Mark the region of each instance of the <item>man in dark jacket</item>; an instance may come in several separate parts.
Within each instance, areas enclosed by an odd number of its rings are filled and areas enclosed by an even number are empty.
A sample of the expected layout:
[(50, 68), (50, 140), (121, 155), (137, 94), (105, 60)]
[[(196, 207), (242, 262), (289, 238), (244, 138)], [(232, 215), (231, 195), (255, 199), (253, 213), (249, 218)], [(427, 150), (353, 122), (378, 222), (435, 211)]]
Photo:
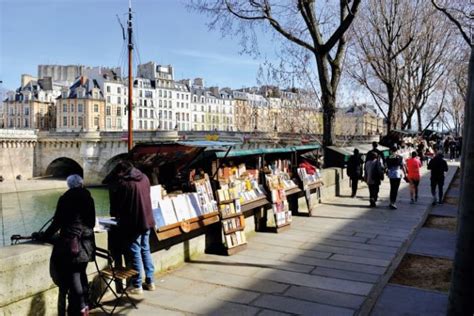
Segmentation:
[(355, 197), (357, 192), (358, 187), (358, 183), (362, 178), (363, 173), (362, 170), (363, 161), (359, 153), (359, 149), (354, 149), (353, 153), (354, 153), (349, 159), (347, 163), (347, 174), (351, 181), (352, 192), (351, 197)]
[(431, 171), (431, 191), (433, 198), (433, 205), (436, 205), (437, 202), (436, 197), (436, 187), (438, 187), (438, 193), (439, 199), (438, 201), (441, 205), (443, 202), (443, 188), (444, 184), (445, 174), (448, 170), (448, 166), (441, 151), (439, 151), (437, 155), (430, 161), (427, 168)]
[[(122, 161), (115, 167), (109, 187), (110, 205), (110, 214), (118, 219), (118, 231), (124, 248), (126, 263), (139, 273), (137, 277), (131, 280), (133, 287), (129, 292), (132, 294), (141, 294), (144, 286), (147, 290), (155, 290), (154, 277), (154, 265), (151, 257), (149, 241), (150, 230), (154, 228), (155, 224), (152, 211), (150, 193), (150, 183), (146, 175), (134, 167), (130, 162)], [(145, 272), (145, 282), (142, 288), (142, 264)]]
[(385, 158), (383, 152), (378, 149), (378, 143), (374, 141), (373, 143), (372, 141), (372, 149), (369, 151), (367, 153), (365, 162), (369, 161), (370, 160), (369, 157), (372, 157), (372, 153), (376, 154), (383, 167), (385, 167)]

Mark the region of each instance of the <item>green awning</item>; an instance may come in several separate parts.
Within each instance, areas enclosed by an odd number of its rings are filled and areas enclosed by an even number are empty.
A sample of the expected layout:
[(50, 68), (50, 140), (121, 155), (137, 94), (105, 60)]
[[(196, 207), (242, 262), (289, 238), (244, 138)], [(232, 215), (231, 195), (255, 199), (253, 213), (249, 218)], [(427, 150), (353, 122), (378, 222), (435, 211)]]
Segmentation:
[(226, 156), (226, 152), (223, 151), (215, 152), (215, 157), (218, 158), (222, 158), (227, 157), (225, 158), (234, 157), (246, 156), (253, 155), (257, 155), (262, 154), (262, 149), (240, 149), (242, 150), (236, 149), (231, 149), (229, 153)]
[(319, 149), (322, 147), (318, 144), (307, 144), (309, 145), (305, 145), (293, 146), (294, 150), (299, 151), (304, 151), (302, 150), (309, 151)]

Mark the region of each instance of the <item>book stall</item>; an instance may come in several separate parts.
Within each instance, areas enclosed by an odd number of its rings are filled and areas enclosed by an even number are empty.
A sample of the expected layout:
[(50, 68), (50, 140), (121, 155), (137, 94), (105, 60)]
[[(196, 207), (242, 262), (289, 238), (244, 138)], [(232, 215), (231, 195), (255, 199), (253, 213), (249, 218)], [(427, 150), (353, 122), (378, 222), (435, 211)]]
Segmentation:
[(134, 147), (130, 156), (137, 167), (145, 172), (152, 181), (151, 194), (152, 204), (156, 225), (155, 232), (159, 242), (171, 239), (178, 241), (186, 238), (187, 234), (194, 232), (203, 233), (206, 227), (220, 222), (218, 206), (214, 196), (209, 175), (202, 171), (197, 173), (188, 167), (207, 147), (211, 146), (210, 142), (182, 143), (169, 142), (163, 143), (139, 144)]
[[(323, 184), (321, 177), (319, 160), (320, 158), (319, 145), (305, 145), (301, 146), (296, 146), (295, 148), (297, 155), (298, 166), (296, 171), (298, 175), (298, 183), (302, 191), (298, 199), (305, 200), (308, 209), (305, 209), (300, 207), (298, 211), (298, 215), (311, 216), (317, 204), (321, 203), (321, 188)], [(303, 203), (300, 200), (299, 204)]]
[(186, 233), (219, 222), (219, 215), (216, 200), (215, 202), (208, 175), (206, 173), (204, 178), (194, 180), (194, 184), (195, 192), (179, 193), (168, 194), (161, 185), (152, 186), (152, 206), (156, 223), (156, 235), (160, 241)]

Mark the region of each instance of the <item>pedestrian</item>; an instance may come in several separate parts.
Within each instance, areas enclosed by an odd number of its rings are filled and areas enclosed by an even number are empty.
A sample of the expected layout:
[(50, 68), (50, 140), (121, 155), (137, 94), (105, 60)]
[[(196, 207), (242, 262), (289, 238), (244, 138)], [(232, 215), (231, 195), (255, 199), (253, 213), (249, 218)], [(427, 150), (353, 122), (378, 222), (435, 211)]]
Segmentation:
[(370, 203), (370, 207), (376, 207), (376, 203), (378, 199), (379, 188), (381, 183), (384, 177), (384, 173), (382, 165), (376, 152), (369, 150), (367, 160), (365, 164), (364, 171), (364, 180), (367, 184), (369, 188)]
[(410, 191), (411, 205), (418, 201), (418, 187), (421, 177), (421, 173), (420, 171), (422, 164), (418, 156), (417, 157), (417, 152), (413, 151), (411, 155), (411, 158), (407, 159), (406, 163), (407, 169), (407, 174), (408, 180), (410, 184)]
[(390, 156), (386, 159), (387, 173), (388, 177), (390, 181), (390, 202), (389, 207), (392, 209), (397, 209), (396, 202), (399, 188), (400, 184), (402, 178), (406, 177), (406, 169), (403, 160), (401, 156), (397, 154), (397, 147), (393, 145), (390, 149)]
[(95, 225), (95, 208), (93, 199), (89, 191), (83, 187), (83, 180), (78, 174), (67, 176), (67, 184), (69, 188), (59, 199), (52, 223), (44, 233), (33, 233), (32, 238), (43, 241), (51, 240), (52, 236), (59, 230), (59, 236), (54, 243), (50, 263), (53, 281), (59, 288), (58, 315), (66, 315), (65, 306), (65, 296), (68, 292), (68, 300), (67, 315), (89, 315), (88, 298), (88, 281), (86, 273), (87, 264), (95, 259), (95, 239), (93, 229)]
[(369, 153), (373, 152), (377, 154), (378, 159), (380, 160), (383, 167), (384, 169), (385, 167), (385, 158), (383, 152), (378, 149), (378, 143), (374, 141), (373, 143), (372, 141), (372, 148), (367, 154), (366, 159), (366, 163), (369, 159), (370, 154)]
[[(434, 158), (429, 162), (428, 166), (428, 170), (431, 170), (431, 191), (433, 199), (432, 205), (436, 205), (437, 203), (442, 204), (443, 202), (443, 188), (444, 184), (445, 174), (448, 170), (448, 166), (444, 158), (442, 150), (440, 150)], [(438, 196), (439, 198), (437, 202), (436, 195), (436, 188), (438, 188)]]
[(359, 155), (359, 151), (356, 147), (356, 149), (354, 149), (353, 154), (349, 159), (347, 163), (347, 174), (350, 179), (351, 183), (352, 192), (351, 196), (353, 199), (356, 195), (358, 187), (358, 182), (362, 179), (363, 173), (363, 161), (360, 154)]
[(449, 142), (449, 146), (450, 160), (452, 161), (457, 158), (456, 155), (457, 144), (455, 139), (451, 139), (450, 144)]
[[(122, 244), (126, 262), (128, 266), (139, 272), (137, 276), (131, 279), (131, 283), (132, 287), (127, 291), (131, 294), (141, 294), (144, 288), (147, 290), (155, 290), (154, 275), (154, 265), (151, 257), (149, 240), (150, 232), (155, 226), (155, 222), (152, 211), (150, 193), (150, 183), (146, 175), (136, 168), (129, 161), (122, 161), (117, 164), (113, 171), (113, 177), (110, 177), (109, 187), (110, 205), (110, 210), (111, 216), (116, 217), (118, 222), (117, 229)], [(142, 284), (142, 264), (145, 274), (145, 283)]]

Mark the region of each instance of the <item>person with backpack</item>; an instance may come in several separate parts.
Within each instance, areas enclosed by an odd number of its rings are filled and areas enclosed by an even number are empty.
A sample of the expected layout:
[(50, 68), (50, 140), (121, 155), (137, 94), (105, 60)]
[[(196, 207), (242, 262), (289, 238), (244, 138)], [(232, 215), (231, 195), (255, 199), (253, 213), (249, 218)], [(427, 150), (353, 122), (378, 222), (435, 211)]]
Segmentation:
[(358, 183), (362, 178), (363, 172), (362, 168), (363, 164), (363, 161), (359, 153), (359, 149), (354, 149), (353, 153), (354, 153), (349, 159), (347, 163), (347, 174), (350, 179), (351, 183), (352, 192), (351, 196), (353, 199), (356, 195), (358, 187)]
[(376, 207), (376, 203), (378, 199), (379, 187), (384, 178), (383, 167), (380, 161), (377, 153), (371, 150), (368, 154), (367, 160), (365, 164), (364, 171), (365, 171), (364, 176), (364, 180), (367, 184), (369, 189), (370, 203), (370, 207)]
[(414, 204), (418, 199), (418, 187), (421, 177), (420, 171), (422, 164), (420, 160), (417, 155), (417, 151), (412, 151), (411, 158), (407, 159), (406, 163), (407, 169), (407, 174), (408, 180), (410, 184), (410, 192), (411, 204)]
[(390, 181), (390, 202), (389, 207), (392, 209), (397, 209), (396, 202), (399, 188), (402, 178), (406, 178), (406, 168), (402, 157), (397, 154), (397, 147), (393, 145), (390, 149), (390, 156), (386, 159), (387, 173), (388, 177)]

